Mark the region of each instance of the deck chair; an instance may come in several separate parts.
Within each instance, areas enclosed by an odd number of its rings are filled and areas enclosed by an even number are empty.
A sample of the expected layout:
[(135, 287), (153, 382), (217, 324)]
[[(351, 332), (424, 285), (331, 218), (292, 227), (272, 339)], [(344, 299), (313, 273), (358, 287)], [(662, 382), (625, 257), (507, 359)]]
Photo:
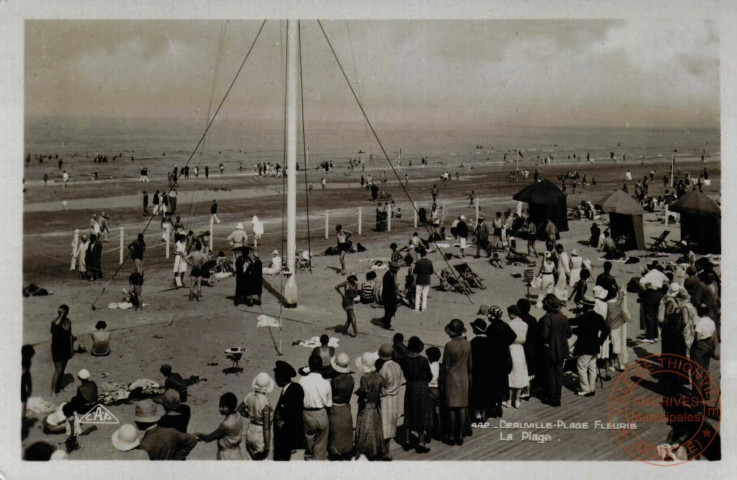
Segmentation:
[(668, 230), (664, 230), (659, 237), (650, 237), (654, 241), (648, 249), (648, 250), (653, 251), (659, 251), (667, 249), (667, 245), (665, 241), (668, 236), (671, 232)]
[(454, 277), (449, 270), (443, 269), (439, 277), (441, 284), (440, 286), (441, 290), (465, 294), (473, 294), (474, 292), (466, 280), (461, 276), (457, 278)]
[(454, 266), (456, 270), (462, 279), (466, 281), (471, 288), (478, 288), (482, 290), (486, 288), (483, 284), (482, 278), (475, 274), (467, 263), (462, 263)]

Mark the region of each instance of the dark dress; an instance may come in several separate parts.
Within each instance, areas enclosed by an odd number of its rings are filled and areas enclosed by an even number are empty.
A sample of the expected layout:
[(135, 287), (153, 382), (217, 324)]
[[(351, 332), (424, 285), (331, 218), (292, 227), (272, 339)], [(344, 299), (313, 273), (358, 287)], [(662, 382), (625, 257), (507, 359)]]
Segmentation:
[(489, 368), (489, 382), (490, 396), (489, 400), (493, 407), (499, 407), (502, 402), (508, 400), (509, 396), (509, 374), (512, 370), (512, 360), (509, 347), (516, 339), (516, 334), (507, 323), (500, 319), (496, 319), (491, 321), (486, 331), (488, 349), (487, 354), (487, 360)]
[(562, 390), (563, 365), (570, 355), (569, 351), (568, 340), (572, 335), (570, 324), (566, 316), (558, 312), (548, 312), (540, 319), (541, 331), (541, 336), (543, 344), (542, 361), (544, 365), (544, 381), (545, 399), (551, 402), (560, 402)]
[(236, 259), (235, 266), (235, 271), (236, 283), (235, 288), (234, 303), (236, 306), (240, 304), (245, 302), (245, 298), (247, 289), (246, 280), (246, 273), (244, 268), (245, 264), (245, 257), (240, 256)]
[(259, 258), (255, 258), (253, 262), (254, 273), (253, 274), (251, 289), (251, 294), (257, 296), (261, 296), (262, 292), (263, 278), (262, 267), (262, 263)]
[(356, 424), (356, 455), (365, 454), (370, 460), (383, 455), (383, 434), (380, 410), (380, 403), (381, 391), (385, 384), (384, 378), (376, 372), (371, 372), (361, 377), (359, 390), (356, 392), (359, 398), (359, 409)]
[(430, 394), (429, 382), (432, 378), (429, 362), (427, 358), (410, 352), (404, 359), (402, 364), (406, 383), (404, 402), (404, 426), (411, 431), (420, 432), (431, 432), (433, 424), (433, 401)]
[[(51, 341), (52, 358), (54, 362), (60, 362), (67, 361), (72, 355), (72, 348), (73, 340), (70, 320), (67, 318), (59, 324), (55, 324), (51, 326), (52, 343)], [(62, 325), (68, 322), (69, 329), (65, 330)]]
[(350, 374), (344, 373), (340, 373), (330, 381), (331, 385), (333, 400), (333, 405), (329, 410), (328, 418), (329, 420), (329, 429), (328, 452), (331, 456), (346, 457), (353, 453), (353, 425), (350, 401), (354, 388), (354, 379)]
[(391, 321), (391, 318), (395, 315), (397, 308), (397, 296), (396, 292), (397, 290), (396, 277), (388, 270), (384, 275), (382, 289), (382, 298), (385, 314), (384, 319), (384, 323), (388, 325)]
[[(662, 338), (662, 354), (667, 355), (676, 355), (682, 358), (686, 356), (686, 348), (685, 338), (683, 334), (684, 326), (682, 307), (674, 305), (675, 300), (668, 298), (665, 305), (666, 311), (664, 321), (661, 332)], [(662, 373), (660, 377), (673, 385), (683, 384), (684, 380), (679, 374)], [(663, 368), (667, 373), (666, 362), (672, 361), (673, 357), (668, 358), (664, 356), (663, 361)]]
[(470, 402), (473, 409), (479, 411), (487, 408), (491, 405), (490, 401), (491, 395), (490, 371), (488, 351), (489, 347), (487, 338), (485, 334), (481, 334), (474, 337), (470, 342), (471, 347), (472, 365), (471, 377), (472, 379), (472, 388), (470, 394)]
[(285, 391), (282, 392), (276, 405), (274, 415), (274, 452), (273, 459), (276, 461), (286, 461), (290, 460), (292, 451), (303, 447), (304, 438), (303, 421), (303, 410), (304, 392), (302, 386), (294, 382), (289, 384)]

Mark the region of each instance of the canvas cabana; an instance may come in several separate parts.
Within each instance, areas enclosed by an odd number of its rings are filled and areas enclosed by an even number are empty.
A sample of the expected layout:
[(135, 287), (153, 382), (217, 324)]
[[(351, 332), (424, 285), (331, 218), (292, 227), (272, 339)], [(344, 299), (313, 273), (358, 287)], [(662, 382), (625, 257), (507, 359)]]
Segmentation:
[(609, 215), (611, 236), (616, 241), (624, 237), (624, 242), (617, 242), (623, 250), (646, 250), (643, 223), (643, 217), (644, 211), (640, 205), (630, 196), (619, 188), (601, 199), (596, 205)]
[(681, 232), (681, 240), (687, 242), (691, 250), (700, 253), (721, 253), (721, 209), (713, 200), (703, 193), (696, 189), (684, 195), (670, 206), (670, 210), (680, 214)]

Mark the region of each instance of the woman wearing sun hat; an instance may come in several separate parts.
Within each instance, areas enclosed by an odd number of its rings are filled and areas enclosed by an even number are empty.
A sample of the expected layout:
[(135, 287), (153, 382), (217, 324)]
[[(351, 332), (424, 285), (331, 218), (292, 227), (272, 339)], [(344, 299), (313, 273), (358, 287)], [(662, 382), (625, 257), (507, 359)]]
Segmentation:
[(353, 453), (353, 427), (350, 401), (354, 388), (354, 380), (349, 369), (350, 359), (347, 353), (343, 352), (331, 358), (332, 369), (338, 374), (330, 380), (333, 400), (333, 404), (328, 413), (329, 427), (328, 454), (331, 459), (349, 460)]
[(418, 337), (414, 336), (408, 340), (408, 353), (402, 364), (403, 369), (406, 379), (406, 386), (404, 402), (404, 427), (408, 444), (411, 432), (418, 432), (418, 444), (416, 448), (417, 453), (426, 453), (430, 451), (426, 446), (426, 438), (431, 432), (433, 425), (433, 401), (430, 394), (429, 383), (432, 378), (432, 374), (427, 357), (420, 355), (424, 349), (424, 344)]
[[(449, 430), (447, 434), (446, 443), (462, 445), (469, 397), (469, 381), (472, 368), (470, 343), (462, 336), (466, 330), (462, 321), (458, 319), (452, 319), (444, 329), (451, 339), (444, 348), (440, 381), (444, 404), (449, 409)], [(452, 433), (453, 439), (449, 438)]]
[(375, 365), (379, 355), (374, 352), (367, 352), (356, 359), (356, 365), (359, 373), (363, 374), (360, 382), (360, 386), (357, 392), (359, 409), (356, 422), (355, 449), (356, 456), (365, 455), (370, 461), (380, 458), (383, 452), (383, 434), (380, 407), (381, 392), (385, 384), (384, 378), (375, 371)]
[(112, 436), (112, 443), (116, 450), (111, 459), (114, 460), (149, 460), (149, 456), (147, 452), (137, 448), (140, 443), (137, 430), (135, 426), (130, 424), (123, 424)]
[(264, 372), (260, 372), (253, 380), (252, 384), (253, 392), (249, 393), (244, 399), (238, 410), (244, 417), (248, 417), (250, 421), (246, 434), (246, 449), (252, 459), (257, 460), (262, 460), (266, 458), (270, 449), (272, 409), (266, 395), (274, 390), (275, 382), (271, 376)]
[(394, 348), (391, 344), (386, 343), (381, 345), (378, 353), (380, 362), (377, 366), (378, 373), (384, 378), (385, 383), (381, 396), (381, 407), (382, 423), (384, 446), (384, 455), (381, 460), (391, 460), (390, 451), (390, 442), (396, 435), (397, 425), (400, 412), (400, 406), (402, 399), (400, 396), (400, 387), (404, 379), (402, 369), (398, 363), (393, 360)]

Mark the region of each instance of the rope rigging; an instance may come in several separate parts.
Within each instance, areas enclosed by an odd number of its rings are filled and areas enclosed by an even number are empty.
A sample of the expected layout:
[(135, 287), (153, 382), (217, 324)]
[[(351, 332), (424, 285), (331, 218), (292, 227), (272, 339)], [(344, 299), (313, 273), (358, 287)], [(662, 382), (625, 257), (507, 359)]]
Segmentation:
[[(202, 144), (208, 132), (241, 73), (253, 49), (263, 30), (266, 20), (263, 20), (254, 39), (251, 44), (241, 64), (229, 86), (207, 126), (205, 130), (185, 163), (186, 168)], [(96, 309), (96, 303), (101, 297), (119, 272), (130, 256), (131, 252), (129, 250), (123, 263), (118, 266), (102, 290), (93, 301), (91, 305), (92, 310)], [(141, 233), (145, 233), (154, 218), (152, 214)], [(170, 195), (173, 185), (168, 190), (167, 195)]]
[[(383, 154), (405, 195), (410, 202), (414, 211), (419, 214), (414, 202), (408, 191), (402, 182), (400, 177), (376, 132), (367, 115), (363, 106), (351, 84), (349, 79), (319, 18), (317, 22), (323, 34), (343, 76), (347, 83), (349, 88), (361, 111), (366, 122), (367, 123)], [(455, 277), (456, 281), (460, 282), (459, 277), (451, 266), (447, 259), (442, 255), (443, 260), (448, 267), (448, 271)], [(437, 242), (434, 238), (432, 233), (425, 223), (424, 226), (437, 250), (438, 249)], [(469, 294), (464, 292), (470, 303), (474, 303)], [(439, 273), (435, 272), (436, 276), (440, 277)]]
[(301, 23), (298, 21), (298, 47), (299, 69), (299, 85), (300, 89), (302, 136), (303, 140), (303, 158), (304, 168), (305, 190), (305, 202), (306, 206), (308, 251), (309, 259), (309, 270), (312, 274), (312, 265), (311, 260), (312, 256), (310, 227), (309, 202), (309, 195), (307, 171), (308, 167), (307, 162), (307, 149), (305, 125), (304, 106), (304, 100), (303, 77), (302, 73), (303, 67), (302, 58), (301, 29)]

